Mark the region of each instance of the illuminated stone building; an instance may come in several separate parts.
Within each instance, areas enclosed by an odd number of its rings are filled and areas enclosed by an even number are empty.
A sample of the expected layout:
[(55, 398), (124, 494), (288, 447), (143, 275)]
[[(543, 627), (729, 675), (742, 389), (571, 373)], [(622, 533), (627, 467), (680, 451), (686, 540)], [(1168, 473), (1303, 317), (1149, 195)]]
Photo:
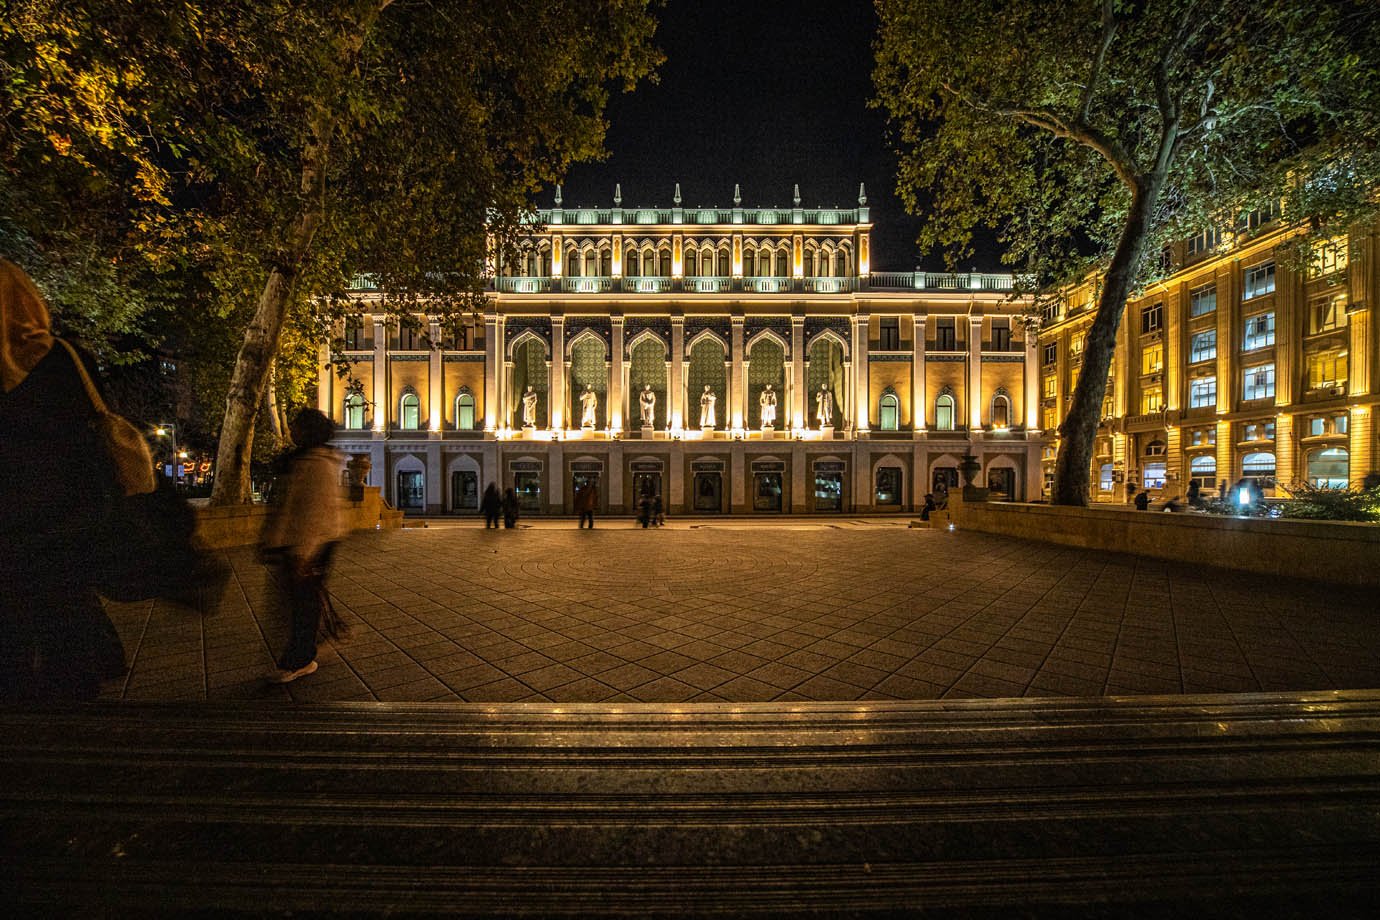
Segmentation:
[[(1296, 257), (1299, 230), (1268, 211), (1245, 215), (1232, 230), (1211, 230), (1176, 245), (1164, 254), (1172, 273), (1129, 302), (1118, 336), (1092, 469), (1092, 496), (1100, 501), (1123, 501), (1128, 483), (1168, 498), (1186, 493), (1191, 479), (1199, 479), (1206, 492), (1247, 477), (1257, 479), (1267, 494), (1300, 481), (1331, 487), (1356, 485), (1377, 466), (1377, 433), (1373, 421), (1380, 399), (1380, 327), (1374, 315), (1380, 252), (1374, 227), (1314, 244), (1306, 261)], [(1052, 479), (1057, 432), (1077, 378), (1084, 339), (1092, 322), (1097, 290), (1093, 279), (1048, 308), (1040, 334), (1040, 426), (1051, 431), (1044, 457), (1047, 483)]]
[[(438, 348), (369, 309), (378, 296), (363, 283), (355, 294), (360, 316), (343, 330), (351, 379), (321, 373), (318, 405), (343, 427), (335, 446), (371, 461), (370, 479), (395, 506), (420, 514), (472, 513), (487, 482), (514, 488), (529, 513), (571, 513), (575, 485), (596, 480), (603, 511), (630, 512), (642, 494), (660, 495), (671, 514), (914, 511), (937, 479), (956, 484), (962, 457), (972, 453), (980, 464), (975, 480), (1002, 497), (1037, 498), (1040, 488), (1036, 342), (1024, 339), (1008, 276), (876, 272), (870, 264), (870, 216), (861, 188), (857, 208), (803, 208), (799, 196), (786, 208), (743, 207), (736, 190), (732, 208), (683, 207), (678, 186), (671, 208), (624, 208), (617, 192), (610, 208), (555, 207), (543, 211), (519, 264), (497, 266), (486, 313), (448, 333), (429, 320)], [(650, 425), (642, 424), (644, 401), (652, 403)], [(708, 393), (713, 396), (714, 424), (707, 423)]]

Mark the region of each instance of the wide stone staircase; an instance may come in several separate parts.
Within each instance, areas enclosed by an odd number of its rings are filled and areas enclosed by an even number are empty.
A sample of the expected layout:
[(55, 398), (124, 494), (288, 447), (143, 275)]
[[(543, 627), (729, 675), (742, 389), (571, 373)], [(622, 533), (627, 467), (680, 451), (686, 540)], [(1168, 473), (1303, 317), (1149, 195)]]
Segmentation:
[(896, 916), (1373, 916), (1380, 865), (1380, 690), (1313, 694), (891, 703), (700, 705), (403, 704), (271, 705), (116, 704), (41, 711), (0, 710), (1, 886), (12, 916), (348, 915), (889, 917)]

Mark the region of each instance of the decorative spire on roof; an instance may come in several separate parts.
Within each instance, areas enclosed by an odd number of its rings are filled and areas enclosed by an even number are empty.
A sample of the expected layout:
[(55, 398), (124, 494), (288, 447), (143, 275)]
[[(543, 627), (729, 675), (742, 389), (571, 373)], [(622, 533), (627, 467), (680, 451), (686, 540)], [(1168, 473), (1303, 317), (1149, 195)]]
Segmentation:
[(798, 182), (794, 186), (793, 201), (794, 207), (799, 207), (801, 203), (801, 197)]
[(555, 197), (554, 201), (557, 206), (559, 206), (563, 203), (562, 187), (559, 182), (556, 186)]
[(621, 183), (616, 183), (614, 197), (613, 199), (615, 206), (621, 206), (622, 197), (621, 192)]
[(863, 182), (860, 182), (858, 201), (859, 206), (865, 206), (867, 203), (867, 199), (865, 191), (865, 186)]
[(673, 197), (673, 201), (676, 205), (680, 205), (682, 201), (682, 197), (679, 182), (675, 183), (675, 188)]
[(735, 183), (733, 202), (735, 206), (741, 205), (741, 198), (740, 187), (738, 183)]

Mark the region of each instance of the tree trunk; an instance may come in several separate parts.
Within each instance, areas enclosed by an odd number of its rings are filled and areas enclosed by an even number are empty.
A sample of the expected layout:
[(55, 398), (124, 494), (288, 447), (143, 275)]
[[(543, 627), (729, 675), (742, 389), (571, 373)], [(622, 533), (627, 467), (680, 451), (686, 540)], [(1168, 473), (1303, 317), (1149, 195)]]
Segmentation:
[(1089, 502), (1091, 461), (1110, 369), (1116, 346), (1116, 337), (1143, 253), (1149, 230), (1149, 222), (1165, 179), (1165, 173), (1157, 173), (1146, 178), (1134, 189), (1126, 223), (1107, 271), (1095, 318), (1086, 339), (1082, 365), (1066, 415), (1059, 429), (1061, 438), (1055, 468), (1053, 503), (1059, 505), (1086, 506)]
[(280, 448), (287, 446), (287, 428), (283, 421), (276, 394), (276, 358), (270, 365), (269, 376), (263, 391), (263, 412), (268, 421), (275, 443), (275, 447)]

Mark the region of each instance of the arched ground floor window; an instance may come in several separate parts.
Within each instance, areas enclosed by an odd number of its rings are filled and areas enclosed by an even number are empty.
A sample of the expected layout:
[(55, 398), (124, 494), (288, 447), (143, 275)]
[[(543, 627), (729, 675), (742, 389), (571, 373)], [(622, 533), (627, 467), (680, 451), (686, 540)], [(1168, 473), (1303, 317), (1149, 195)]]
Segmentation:
[(1345, 489), (1349, 483), (1349, 451), (1344, 447), (1329, 447), (1310, 451), (1307, 456), (1307, 479), (1309, 484), (1317, 488), (1334, 489)]

